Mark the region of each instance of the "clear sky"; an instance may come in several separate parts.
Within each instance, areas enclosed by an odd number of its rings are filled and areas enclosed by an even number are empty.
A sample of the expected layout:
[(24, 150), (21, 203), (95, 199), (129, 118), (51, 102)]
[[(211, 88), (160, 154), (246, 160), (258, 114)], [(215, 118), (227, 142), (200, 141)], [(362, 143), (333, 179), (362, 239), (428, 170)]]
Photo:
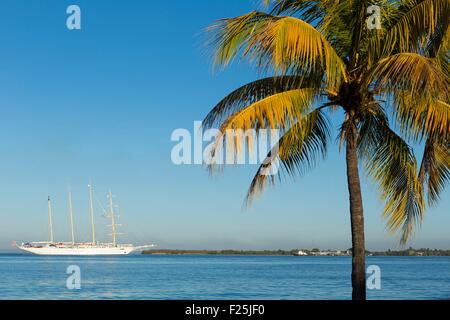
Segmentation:
[[(47, 239), (47, 194), (53, 197), (56, 240), (69, 240), (66, 186), (71, 185), (74, 198), (75, 230), (78, 240), (87, 240), (89, 235), (87, 185), (92, 180), (98, 202), (105, 204), (107, 191), (111, 188), (121, 209), (123, 242), (156, 243), (162, 248), (206, 248), (290, 249), (299, 247), (350, 248), (350, 230), (344, 156), (333, 146), (326, 161), (305, 176), (268, 190), (249, 210), (242, 211), (242, 203), (248, 186), (257, 168), (249, 165), (224, 169), (224, 174), (212, 179), (202, 166), (174, 166), (169, 155), (175, 143), (170, 140), (172, 130), (179, 128), (193, 129), (193, 122), (202, 118), (224, 95), (243, 84), (259, 77), (245, 61), (221, 72), (212, 72), (210, 61), (203, 47), (202, 30), (216, 19), (242, 14), (256, 8), (255, 1), (234, 0), (220, 1), (189, 1), (23, 0), (3, 0), (0, 12), (0, 249), (10, 249), (10, 240), (33, 241)], [(411, 243), (415, 247), (450, 248), (450, 192), (446, 190), (438, 207), (428, 211), (423, 227)], [(386, 233), (375, 188), (363, 178), (367, 249), (397, 248), (398, 238)], [(82, 29), (69, 31), (66, 27), (66, 7), (71, 4), (79, 5), (82, 12)], [(96, 222), (100, 240), (106, 240), (106, 221), (97, 205)]]

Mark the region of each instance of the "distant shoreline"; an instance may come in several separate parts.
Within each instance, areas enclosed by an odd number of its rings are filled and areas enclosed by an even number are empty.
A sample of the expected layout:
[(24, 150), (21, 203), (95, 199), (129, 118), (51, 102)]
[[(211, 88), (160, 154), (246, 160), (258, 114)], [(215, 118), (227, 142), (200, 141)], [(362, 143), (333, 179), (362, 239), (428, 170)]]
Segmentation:
[(289, 251), (279, 250), (275, 251), (269, 250), (262, 250), (258, 251), (254, 250), (190, 250), (168, 249), (153, 249), (149, 250), (145, 250), (141, 252), (142, 254), (165, 255), (237, 255), (272, 256), (279, 256), (294, 255)]
[[(142, 254), (147, 255), (207, 255), (212, 256), (216, 255), (227, 256), (308, 256), (312, 257), (317, 256), (329, 256), (351, 257), (351, 251), (347, 250), (327, 250), (311, 249), (275, 250), (234, 250), (230, 249), (224, 250), (191, 250), (169, 249), (151, 249), (135, 253), (132, 255), (138, 255)], [(375, 256), (379, 257), (383, 256), (402, 257), (400, 256), (411, 257), (436, 257), (441, 256), (446, 257), (450, 256), (450, 250), (432, 249), (416, 249), (410, 248), (403, 250), (371, 251), (366, 251), (366, 256)], [(0, 255), (22, 255), (27, 256), (32, 255), (16, 250), (6, 250), (0, 251)]]
[[(328, 250), (310, 249), (312, 250), (304, 249), (282, 250), (190, 250), (168, 249), (153, 249), (151, 250), (145, 250), (141, 252), (141, 254), (162, 255), (224, 255), (235, 256), (239, 255), (252, 256), (351, 256), (351, 250)], [(450, 250), (430, 249), (429, 248), (417, 249), (410, 248), (403, 250), (371, 251), (366, 252), (366, 256), (450, 256)]]

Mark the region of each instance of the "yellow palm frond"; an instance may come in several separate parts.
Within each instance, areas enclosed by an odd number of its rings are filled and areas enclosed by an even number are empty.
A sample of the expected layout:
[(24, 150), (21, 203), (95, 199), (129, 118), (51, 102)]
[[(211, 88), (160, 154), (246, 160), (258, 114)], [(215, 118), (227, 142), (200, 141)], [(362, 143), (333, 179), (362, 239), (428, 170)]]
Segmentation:
[(313, 98), (317, 89), (305, 88), (295, 89), (275, 94), (252, 104), (246, 108), (232, 115), (221, 125), (220, 130), (223, 132), (229, 129), (243, 129), (243, 130), (255, 128), (256, 129), (264, 128), (279, 129), (284, 129), (290, 126), (306, 113), (309, 112)]
[[(253, 146), (247, 135), (236, 135), (234, 131), (245, 131), (249, 129), (276, 129), (282, 131), (286, 130), (295, 123), (302, 117), (310, 111), (311, 105), (316, 94), (316, 89), (304, 88), (302, 89), (295, 89), (279, 93), (258, 101), (228, 117), (220, 127), (220, 133), (215, 138), (214, 146), (211, 150), (213, 156), (222, 146), (224, 142), (227, 147), (226, 151), (230, 156), (241, 155), (242, 147), (247, 140), (247, 149), (250, 151)], [(211, 171), (216, 164), (214, 163), (209, 166)]]
[(254, 11), (248, 14), (234, 18), (221, 20), (209, 29), (215, 34), (212, 44), (215, 48), (215, 64), (226, 66), (240, 54), (254, 62), (262, 69), (272, 68), (275, 72), (284, 74), (291, 73), (298, 75), (302, 75), (323, 71), (328, 86), (336, 88), (342, 80), (346, 79), (345, 65), (334, 49), (321, 33), (312, 26), (301, 19), (290, 17), (278, 17)]
[(203, 127), (211, 127), (214, 125), (220, 125), (222, 121), (237, 112), (260, 100), (264, 99), (278, 93), (300, 88), (318, 86), (319, 88), (320, 80), (318, 79), (307, 79), (303, 77), (295, 76), (277, 76), (273, 77), (269, 77), (254, 81), (238, 88), (221, 100), (207, 115), (203, 121)]

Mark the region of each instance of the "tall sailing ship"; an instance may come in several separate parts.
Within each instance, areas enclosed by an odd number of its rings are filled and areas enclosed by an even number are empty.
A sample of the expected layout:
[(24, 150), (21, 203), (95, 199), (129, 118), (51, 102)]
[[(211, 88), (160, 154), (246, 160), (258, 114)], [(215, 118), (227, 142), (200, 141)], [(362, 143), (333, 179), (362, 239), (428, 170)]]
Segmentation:
[(22, 243), (18, 248), (31, 253), (39, 255), (126, 255), (134, 251), (154, 247), (155, 245), (134, 246), (131, 244), (118, 244), (117, 241), (117, 227), (122, 226), (116, 223), (117, 214), (114, 211), (113, 197), (111, 191), (108, 193), (108, 210), (105, 216), (111, 219), (111, 231), (112, 243), (101, 243), (96, 241), (95, 234), (94, 216), (93, 195), (92, 185), (89, 183), (89, 206), (92, 238), (92, 242), (75, 242), (73, 221), (72, 196), (70, 189), (68, 196), (69, 220), (71, 232), (71, 242), (55, 242), (53, 235), (53, 216), (51, 199), (48, 196), (48, 209), (49, 231), (49, 241), (43, 241)]

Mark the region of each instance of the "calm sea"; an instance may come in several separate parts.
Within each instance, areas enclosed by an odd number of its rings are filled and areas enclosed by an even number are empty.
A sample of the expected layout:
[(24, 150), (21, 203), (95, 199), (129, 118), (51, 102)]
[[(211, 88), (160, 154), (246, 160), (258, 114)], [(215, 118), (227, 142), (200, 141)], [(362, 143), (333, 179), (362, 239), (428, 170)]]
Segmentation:
[[(48, 257), (13, 254), (1, 254), (0, 259), (0, 299), (348, 299), (351, 295), (350, 283), (351, 259), (347, 257), (300, 257), (182, 255), (135, 255), (116, 257)], [(379, 266), (381, 271), (381, 290), (368, 290), (368, 297), (372, 299), (450, 299), (450, 257), (368, 257), (367, 264)], [(69, 265), (76, 265), (80, 267), (81, 275), (81, 290), (69, 290), (66, 285), (67, 276), (66, 271)]]

